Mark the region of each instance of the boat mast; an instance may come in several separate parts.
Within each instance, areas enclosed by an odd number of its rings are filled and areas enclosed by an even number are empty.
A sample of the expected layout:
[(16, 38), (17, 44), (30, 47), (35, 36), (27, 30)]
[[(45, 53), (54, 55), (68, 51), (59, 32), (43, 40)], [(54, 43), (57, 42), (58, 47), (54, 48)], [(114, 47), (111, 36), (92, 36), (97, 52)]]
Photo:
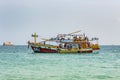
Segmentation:
[(38, 36), (37, 34), (36, 36), (36, 31), (33, 35), (32, 33), (32, 37), (34, 38), (34, 43), (36, 43), (36, 39)]
[(67, 35), (69, 35), (77, 33), (81, 32), (80, 31), (79, 29), (78, 31), (72, 32)]

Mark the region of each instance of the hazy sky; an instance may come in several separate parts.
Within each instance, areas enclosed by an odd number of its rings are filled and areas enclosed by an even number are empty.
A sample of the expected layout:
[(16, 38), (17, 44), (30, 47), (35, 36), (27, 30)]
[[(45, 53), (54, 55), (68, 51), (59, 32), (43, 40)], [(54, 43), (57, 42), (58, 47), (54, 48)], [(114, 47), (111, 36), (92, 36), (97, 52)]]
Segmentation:
[(89, 36), (93, 36), (99, 37), (99, 42), (101, 45), (110, 44), (110, 45), (113, 44), (120, 45), (120, 35), (119, 37), (120, 31), (120, 0), (0, 0), (0, 45), (5, 41), (10, 41), (17, 45), (25, 45), (28, 40), (32, 40), (31, 34), (35, 32), (43, 37), (51, 37), (59, 33), (67, 33), (72, 32), (77, 30), (81, 30), (82, 32), (80, 33), (85, 33)]

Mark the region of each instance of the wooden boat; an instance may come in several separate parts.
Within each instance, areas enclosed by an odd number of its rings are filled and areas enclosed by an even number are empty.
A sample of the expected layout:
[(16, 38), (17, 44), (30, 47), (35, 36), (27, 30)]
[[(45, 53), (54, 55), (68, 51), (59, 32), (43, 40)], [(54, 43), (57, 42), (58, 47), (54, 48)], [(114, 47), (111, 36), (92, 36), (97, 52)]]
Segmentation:
[[(95, 50), (99, 50), (100, 48), (99, 49), (99, 44), (97, 43), (93, 44), (91, 41), (93, 40), (89, 40), (87, 36), (84, 35), (86, 34), (77, 34), (77, 35), (73, 33), (77, 33), (80, 31), (78, 31), (68, 34), (58, 34), (57, 37), (44, 40), (38, 43), (37, 41), (36, 43), (36, 37), (37, 39), (38, 35), (37, 36), (35, 32), (34, 35), (31, 36), (34, 37), (34, 42), (32, 42), (28, 41), (28, 47), (30, 46), (35, 53), (91, 53)], [(55, 42), (59, 45), (50, 44), (46, 44), (47, 41), (51, 42)], [(98, 43), (98, 38), (94, 39), (97, 40)], [(67, 39), (66, 37), (67, 35)]]

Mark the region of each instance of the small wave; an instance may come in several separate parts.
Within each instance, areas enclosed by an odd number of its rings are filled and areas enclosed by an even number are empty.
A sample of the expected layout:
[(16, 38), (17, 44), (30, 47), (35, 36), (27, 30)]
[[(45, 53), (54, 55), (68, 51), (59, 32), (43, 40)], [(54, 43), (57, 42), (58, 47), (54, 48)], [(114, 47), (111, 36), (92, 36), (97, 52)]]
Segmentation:
[(108, 79), (113, 78), (113, 77), (106, 75), (96, 75), (92, 78), (101, 79)]

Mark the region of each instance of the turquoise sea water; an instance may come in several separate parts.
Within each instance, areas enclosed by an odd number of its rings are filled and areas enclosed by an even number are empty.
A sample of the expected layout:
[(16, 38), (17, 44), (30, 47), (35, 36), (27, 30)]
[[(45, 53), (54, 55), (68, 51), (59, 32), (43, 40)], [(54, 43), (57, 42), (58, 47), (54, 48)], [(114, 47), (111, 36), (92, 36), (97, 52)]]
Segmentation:
[(99, 53), (85, 54), (47, 54), (40, 53), (42, 54), (37, 53), (33, 53), (32, 50), (27, 48), (27, 46), (0, 46), (0, 80), (120, 80), (120, 46), (101, 46), (101, 51), (100, 49)]

